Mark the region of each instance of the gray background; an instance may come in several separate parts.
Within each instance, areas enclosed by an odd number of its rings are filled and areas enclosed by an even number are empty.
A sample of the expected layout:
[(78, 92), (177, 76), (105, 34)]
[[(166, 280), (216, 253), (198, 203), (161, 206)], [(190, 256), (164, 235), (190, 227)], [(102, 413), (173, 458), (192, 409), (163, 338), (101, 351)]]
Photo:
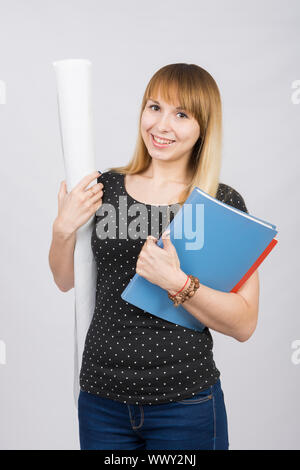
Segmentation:
[(258, 327), (250, 340), (244, 343), (212, 331), (215, 344), (215, 362), (220, 370), (229, 423), (230, 449), (299, 449), (299, 407), (300, 364), (292, 363), (292, 342), (300, 338), (298, 296), (299, 247), (297, 233), (299, 229), (299, 127), (300, 105), (292, 102), (292, 83), (299, 78), (300, 4), (295, 0), (207, 1), (191, 0), (144, 1), (46, 0), (1, 0), (0, 5), (0, 79), (7, 83), (7, 101), (0, 108), (1, 190), (1, 301), (0, 340), (5, 341), (7, 350), (7, 365), (0, 365), (0, 449), (79, 449), (77, 414), (73, 400), (73, 356), (74, 290), (62, 294), (55, 285), (48, 264), (52, 225), (57, 209), (57, 195), (64, 172), (58, 122), (55, 78), (52, 61), (70, 58), (91, 59), (93, 66), (93, 90), (98, 170), (127, 163), (133, 152), (137, 131), (139, 107), (147, 83), (156, 70), (167, 64), (179, 62), (195, 63), (203, 67), (213, 75), (221, 91), (224, 122), (224, 152), (221, 181), (234, 187), (244, 198), (250, 213), (278, 225), (279, 243), (260, 269), (260, 306)]

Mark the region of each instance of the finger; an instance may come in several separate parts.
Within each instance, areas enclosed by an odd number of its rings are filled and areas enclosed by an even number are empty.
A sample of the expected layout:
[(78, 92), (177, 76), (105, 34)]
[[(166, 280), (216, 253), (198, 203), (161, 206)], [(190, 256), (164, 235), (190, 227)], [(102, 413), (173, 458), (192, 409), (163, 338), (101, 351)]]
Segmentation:
[(75, 186), (74, 186), (73, 190), (77, 191), (84, 190), (90, 183), (101, 175), (99, 171), (95, 171), (87, 175)]
[(175, 248), (170, 238), (170, 231), (167, 231), (162, 234), (162, 239), (163, 245), (164, 247), (170, 249), (174, 249), (175, 251)]
[(66, 182), (65, 180), (61, 182), (59, 191), (58, 196), (59, 198), (64, 196), (67, 193)]
[(95, 203), (94, 203), (92, 207), (93, 207), (94, 211), (97, 211), (102, 205), (103, 203), (101, 198), (100, 200)]
[(162, 237), (162, 242), (164, 247), (173, 248), (175, 249), (174, 245), (173, 245), (171, 240), (169, 239), (171, 238), (166, 237)]
[(88, 200), (90, 200), (92, 204), (96, 203), (102, 199), (103, 195), (103, 191), (101, 191), (103, 190), (99, 191), (95, 194)]
[(145, 245), (145, 249), (147, 246), (150, 247), (155, 245), (156, 247), (156, 243), (157, 239), (154, 237), (150, 235), (151, 236), (147, 236), (146, 241), (144, 247)]
[(95, 184), (86, 190), (84, 192), (87, 197), (88, 198), (92, 197), (97, 194), (99, 194), (99, 192), (103, 190), (103, 183), (99, 183)]
[(157, 238), (151, 235), (148, 235), (146, 241), (151, 241), (156, 242), (157, 240)]
[[(88, 197), (92, 196), (97, 193), (104, 187), (103, 183), (99, 182), (99, 184), (97, 181), (94, 185), (87, 187), (84, 191), (84, 192)], [(98, 181), (98, 177), (97, 180)], [(99, 177), (100, 179), (100, 176)]]

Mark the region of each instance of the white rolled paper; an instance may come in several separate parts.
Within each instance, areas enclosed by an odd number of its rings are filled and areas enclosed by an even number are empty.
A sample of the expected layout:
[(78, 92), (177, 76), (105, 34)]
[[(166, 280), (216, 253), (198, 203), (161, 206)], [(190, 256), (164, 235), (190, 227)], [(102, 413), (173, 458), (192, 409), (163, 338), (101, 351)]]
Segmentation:
[[(61, 136), (66, 179), (68, 193), (86, 175), (96, 170), (93, 118), (92, 109), (91, 61), (76, 59), (70, 59), (53, 62), (56, 75), (58, 105)], [(75, 406), (77, 407), (80, 387), (79, 382), (79, 376), (85, 339), (93, 314), (95, 306), (96, 282), (96, 266), (91, 247), (91, 235), (93, 227), (93, 217), (76, 231), (76, 243), (74, 257), (75, 318), (74, 339), (74, 394)], [(96, 179), (89, 186), (95, 185)]]

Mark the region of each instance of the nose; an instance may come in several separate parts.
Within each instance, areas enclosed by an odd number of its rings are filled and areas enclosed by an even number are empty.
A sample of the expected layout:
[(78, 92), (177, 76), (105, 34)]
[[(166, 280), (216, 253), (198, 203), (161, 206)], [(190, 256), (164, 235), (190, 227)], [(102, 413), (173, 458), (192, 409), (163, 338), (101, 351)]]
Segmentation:
[(167, 114), (161, 114), (158, 119), (157, 122), (157, 126), (158, 132), (163, 133), (168, 133), (170, 130), (170, 116)]

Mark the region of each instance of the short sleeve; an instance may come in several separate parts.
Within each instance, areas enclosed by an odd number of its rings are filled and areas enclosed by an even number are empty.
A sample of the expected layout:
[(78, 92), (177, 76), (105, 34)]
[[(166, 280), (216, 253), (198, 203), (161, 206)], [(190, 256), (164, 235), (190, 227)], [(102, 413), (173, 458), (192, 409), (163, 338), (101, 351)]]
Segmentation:
[(240, 193), (233, 188), (228, 185), (227, 185), (220, 183), (220, 185), (218, 191), (217, 198), (221, 200), (223, 202), (242, 211), (246, 213), (249, 213), (244, 200)]
[[(98, 169), (99, 175), (97, 178), (97, 184), (102, 183), (105, 188), (105, 184), (106, 184), (111, 181), (110, 180), (111, 172), (107, 170), (102, 172), (99, 170)], [(103, 190), (104, 192), (104, 187)]]
[(103, 184), (102, 193), (102, 204), (97, 210), (94, 215), (96, 221), (99, 216), (102, 215), (103, 208), (103, 204), (106, 199), (106, 191), (105, 187), (107, 183), (110, 172), (108, 171), (104, 171), (102, 172), (99, 170), (98, 169), (99, 175), (97, 178), (97, 184), (101, 183)]
[(103, 183), (103, 174), (106, 172), (100, 172), (98, 169), (99, 175), (97, 178), (97, 183), (101, 183), (99, 182)]

